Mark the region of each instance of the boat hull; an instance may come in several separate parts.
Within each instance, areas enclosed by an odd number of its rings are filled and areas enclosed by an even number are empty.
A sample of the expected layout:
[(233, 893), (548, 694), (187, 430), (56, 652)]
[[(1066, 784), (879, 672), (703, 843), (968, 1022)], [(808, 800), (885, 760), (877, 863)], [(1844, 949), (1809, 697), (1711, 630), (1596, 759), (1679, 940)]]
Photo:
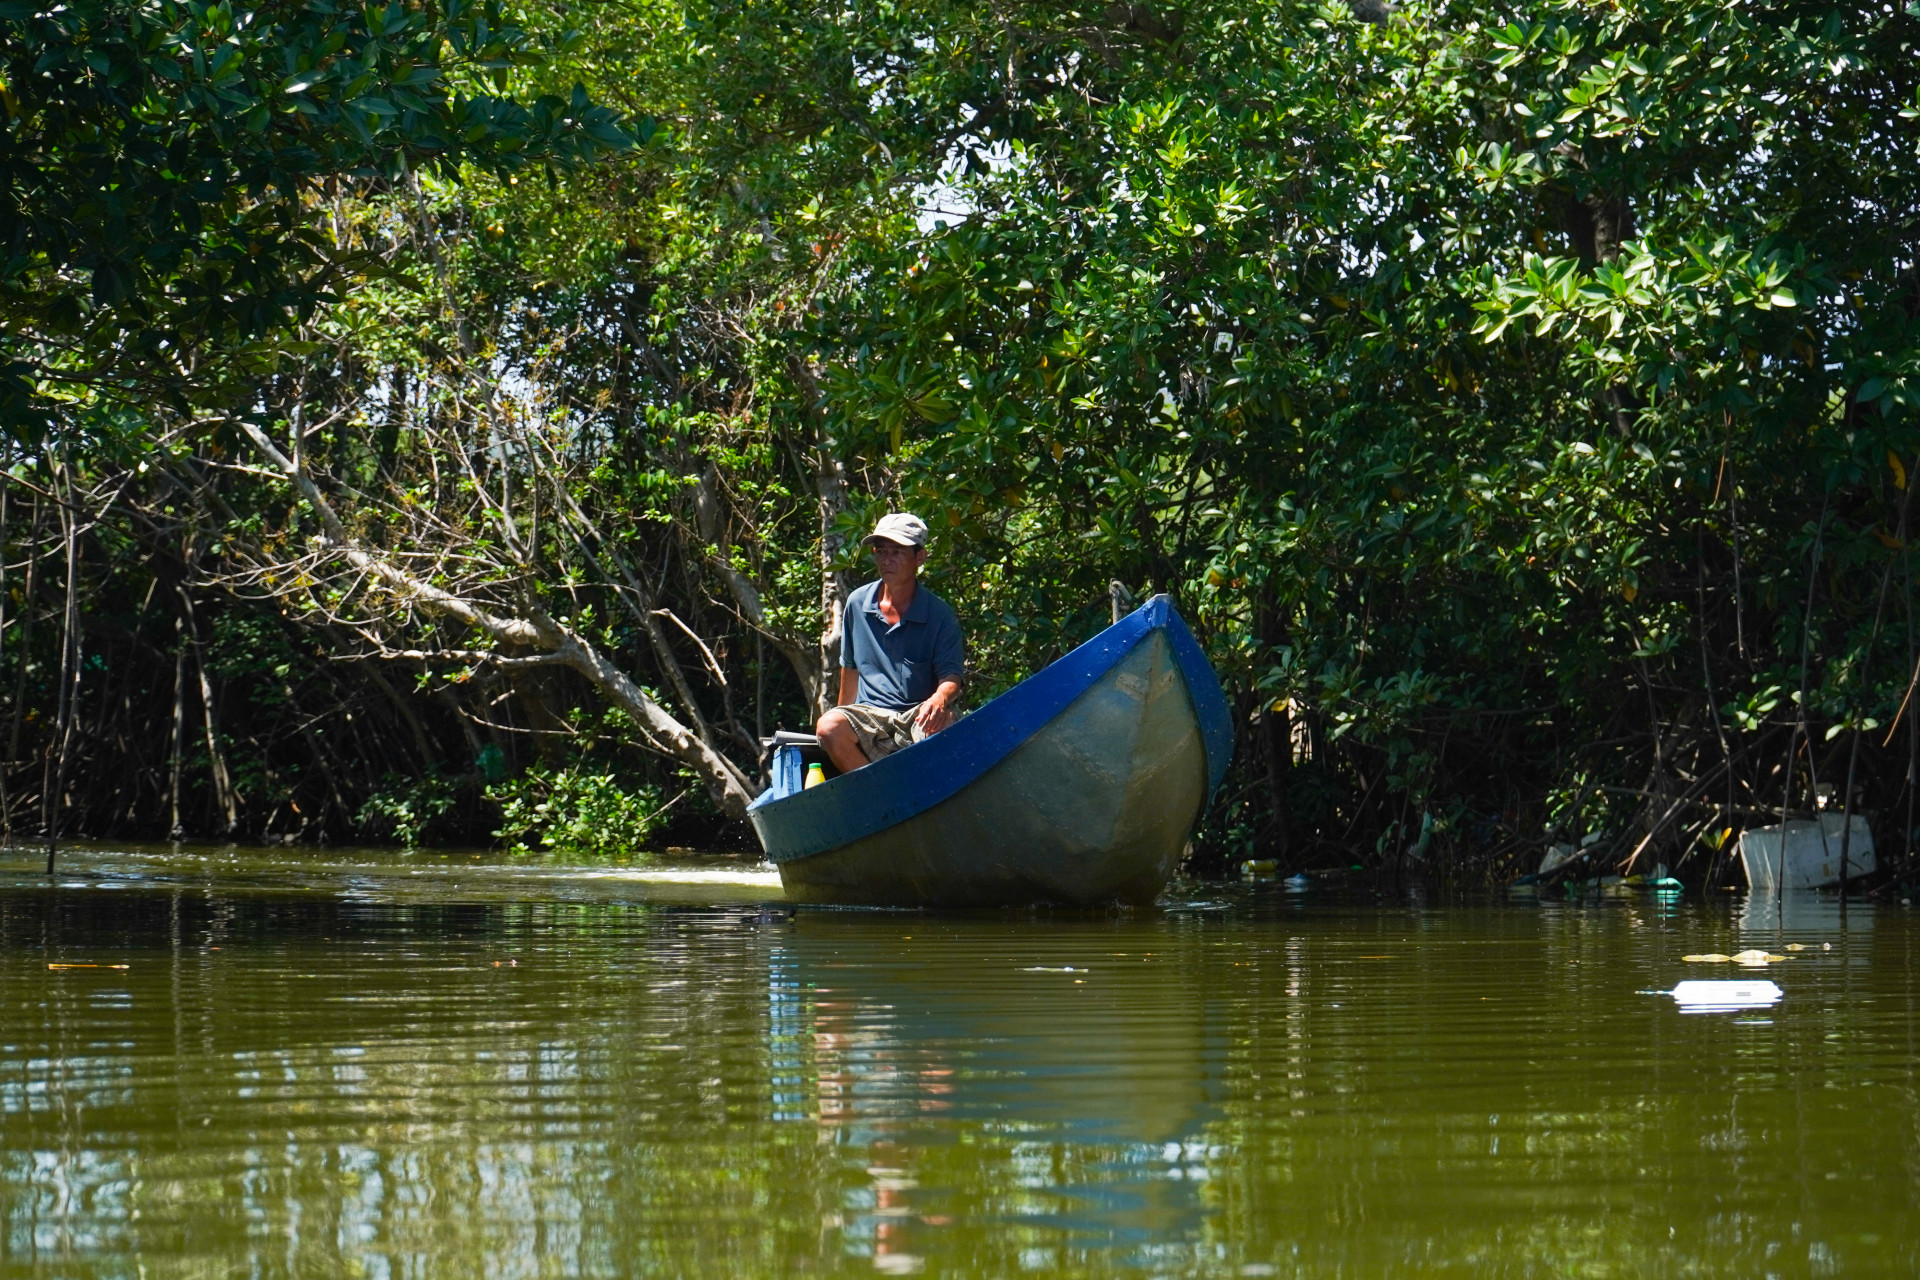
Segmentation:
[(1165, 629), (1150, 633), (1054, 718), (961, 791), (904, 821), (831, 850), (778, 865), (788, 896), (794, 901), (867, 905), (983, 906), (1043, 902), (1066, 904), (1151, 903), (1171, 877), (1208, 796), (1209, 772), (1200, 723), (1182, 666)]

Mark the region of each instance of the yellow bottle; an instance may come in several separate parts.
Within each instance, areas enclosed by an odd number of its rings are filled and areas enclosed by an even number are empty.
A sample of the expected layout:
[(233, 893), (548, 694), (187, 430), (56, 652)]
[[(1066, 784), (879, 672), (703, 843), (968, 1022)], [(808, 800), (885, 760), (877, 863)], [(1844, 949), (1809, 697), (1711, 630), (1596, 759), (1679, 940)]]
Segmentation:
[(824, 767), (818, 763), (813, 763), (808, 766), (802, 789), (810, 789), (827, 781), (824, 772)]

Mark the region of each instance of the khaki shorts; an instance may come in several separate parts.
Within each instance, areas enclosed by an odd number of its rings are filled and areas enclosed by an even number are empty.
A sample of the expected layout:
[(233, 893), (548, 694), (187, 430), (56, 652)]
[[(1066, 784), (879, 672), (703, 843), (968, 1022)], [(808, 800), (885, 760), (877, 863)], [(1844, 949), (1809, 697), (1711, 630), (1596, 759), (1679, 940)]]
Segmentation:
[(848, 704), (835, 708), (844, 715), (855, 733), (859, 746), (871, 763), (924, 739), (928, 735), (914, 722), (920, 705), (897, 710), (861, 704)]

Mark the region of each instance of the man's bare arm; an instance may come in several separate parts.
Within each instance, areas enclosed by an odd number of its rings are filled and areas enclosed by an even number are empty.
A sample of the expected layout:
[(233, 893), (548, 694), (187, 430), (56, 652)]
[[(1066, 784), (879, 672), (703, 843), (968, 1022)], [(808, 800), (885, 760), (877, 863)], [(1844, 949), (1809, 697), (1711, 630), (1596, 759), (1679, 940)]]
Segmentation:
[(950, 677), (940, 683), (933, 694), (921, 704), (916, 716), (916, 722), (926, 734), (936, 733), (951, 724), (954, 719), (952, 707), (960, 692), (959, 680)]
[(859, 678), (857, 669), (843, 667), (839, 668), (839, 685), (836, 705), (849, 705), (857, 700)]

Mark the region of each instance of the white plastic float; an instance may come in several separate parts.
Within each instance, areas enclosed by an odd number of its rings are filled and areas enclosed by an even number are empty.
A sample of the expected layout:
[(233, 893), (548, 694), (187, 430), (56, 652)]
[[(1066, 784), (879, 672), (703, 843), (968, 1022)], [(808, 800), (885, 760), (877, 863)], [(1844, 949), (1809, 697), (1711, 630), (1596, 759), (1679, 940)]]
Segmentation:
[(1766, 980), (1687, 980), (1677, 984), (1670, 993), (1682, 1013), (1728, 1012), (1773, 1006), (1783, 997), (1783, 991), (1776, 983)]

